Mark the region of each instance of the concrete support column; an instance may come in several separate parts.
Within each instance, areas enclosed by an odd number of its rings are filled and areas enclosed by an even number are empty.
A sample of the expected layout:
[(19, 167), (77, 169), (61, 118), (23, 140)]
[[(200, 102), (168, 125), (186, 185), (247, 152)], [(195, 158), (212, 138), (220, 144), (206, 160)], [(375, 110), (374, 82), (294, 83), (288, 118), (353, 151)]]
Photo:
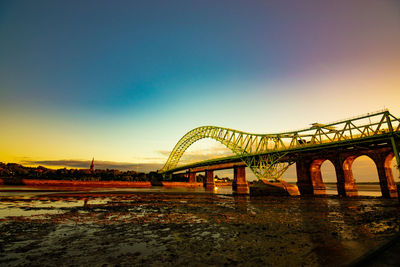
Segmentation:
[(352, 164), (357, 156), (351, 156), (344, 159), (338, 158), (335, 160), (333, 162), (335, 168), (337, 179), (337, 188), (339, 196), (358, 196), (358, 190), (353, 176), (352, 169)]
[(248, 184), (246, 178), (245, 167), (236, 167), (238, 166), (234, 167), (234, 180), (232, 184), (232, 187), (236, 194), (248, 194), (249, 192)]
[(189, 172), (189, 183), (194, 184), (196, 183), (196, 173), (194, 172)]
[(393, 152), (387, 155), (388, 154), (378, 153), (380, 154), (375, 153), (374, 155), (371, 155), (371, 157), (374, 161), (377, 167), (382, 196), (382, 197), (387, 198), (395, 198), (398, 196), (397, 192), (397, 188), (393, 178), (393, 174), (391, 168), (390, 163), (394, 156)]
[(297, 182), (297, 185), (301, 195), (312, 195), (314, 194), (313, 189), (313, 185), (311, 180), (309, 162), (305, 159), (300, 159), (296, 161)]
[(211, 170), (206, 170), (205, 174), (205, 178), (204, 187), (206, 187), (206, 189), (213, 189), (215, 187), (214, 178), (214, 172)]

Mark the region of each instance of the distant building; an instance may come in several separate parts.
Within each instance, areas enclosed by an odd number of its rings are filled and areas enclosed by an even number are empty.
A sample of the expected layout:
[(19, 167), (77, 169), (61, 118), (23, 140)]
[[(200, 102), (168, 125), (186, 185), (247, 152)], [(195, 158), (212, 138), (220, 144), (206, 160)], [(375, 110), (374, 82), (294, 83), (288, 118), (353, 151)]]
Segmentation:
[(94, 172), (94, 159), (93, 157), (90, 165), (90, 168), (88, 169), (79, 169), (79, 171), (84, 173), (87, 174), (93, 174)]
[(92, 163), (91, 161), (90, 169), (89, 169), (92, 174), (94, 171), (94, 158), (92, 158)]

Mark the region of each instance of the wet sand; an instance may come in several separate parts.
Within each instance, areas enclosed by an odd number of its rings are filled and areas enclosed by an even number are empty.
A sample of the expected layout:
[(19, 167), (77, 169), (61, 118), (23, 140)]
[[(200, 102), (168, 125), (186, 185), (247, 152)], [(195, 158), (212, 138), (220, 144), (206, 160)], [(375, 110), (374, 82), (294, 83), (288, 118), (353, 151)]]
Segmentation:
[(32, 266), (76, 265), (95, 266), (117, 265), (154, 266), (207, 266), (211, 265), (266, 266), (338, 266), (348, 264), (375, 247), (387, 241), (399, 231), (400, 207), (398, 201), (376, 198), (341, 199), (336, 197), (308, 198), (300, 197), (238, 197), (200, 192), (40, 192), (29, 191), (2, 194), (0, 204), (0, 265), (5, 266), (27, 265)]

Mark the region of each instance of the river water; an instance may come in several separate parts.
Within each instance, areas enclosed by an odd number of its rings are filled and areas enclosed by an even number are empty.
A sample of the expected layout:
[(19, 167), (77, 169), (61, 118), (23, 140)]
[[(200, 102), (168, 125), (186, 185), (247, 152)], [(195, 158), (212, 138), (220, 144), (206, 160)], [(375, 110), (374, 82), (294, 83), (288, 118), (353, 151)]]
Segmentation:
[[(150, 188), (108, 188), (80, 187), (78, 188), (61, 186), (61, 187), (52, 186), (48, 187), (11, 186), (3, 185), (0, 188), (0, 197), (21, 197), (28, 200), (37, 196), (44, 195), (76, 192), (92, 194), (99, 192), (112, 194), (116, 192), (131, 193), (137, 193), (141, 192), (146, 193), (187, 193), (202, 194), (202, 193), (211, 194), (202, 187), (191, 188), (179, 187), (166, 188), (166, 187), (155, 186)], [(40, 209), (36, 211), (31, 211), (29, 212), (14, 205), (7, 205), (4, 203), (0, 203), (0, 218), (4, 218), (8, 216), (27, 216), (36, 213), (40, 213)], [(359, 192), (359, 196), (381, 197), (381, 192), (378, 184), (368, 184), (366, 185), (358, 185)], [(69, 201), (49, 202), (46, 205), (44, 201), (36, 202), (32, 200), (30, 205), (37, 207), (73, 207), (75, 204)], [(218, 195), (232, 195), (232, 189), (229, 185), (222, 187), (215, 187), (212, 193)], [(337, 195), (337, 189), (335, 184), (326, 184), (326, 195), (333, 196)], [(100, 205), (99, 199), (93, 200)], [(76, 205), (81, 206), (82, 203), (77, 202)]]
[(230, 187), (217, 188), (213, 193), (200, 188), (169, 188), (156, 187), (145, 189), (126, 189), (42, 187), (1, 186), (0, 191), (0, 266), (30, 265), (65, 266), (74, 265), (97, 266), (108, 265), (169, 266), (243, 265), (250, 266), (339, 266), (348, 264), (375, 247), (385, 242), (399, 231), (400, 221), (400, 208), (398, 200), (383, 199), (372, 196), (379, 193), (376, 187), (359, 188), (370, 196), (351, 198), (340, 198), (336, 196), (316, 197), (247, 197), (233, 196)]
[[(381, 197), (382, 195), (379, 184), (359, 184), (357, 185), (358, 191), (358, 195), (361, 196), (366, 196)], [(336, 184), (325, 184), (326, 186), (326, 193), (330, 195), (337, 195), (337, 189)]]

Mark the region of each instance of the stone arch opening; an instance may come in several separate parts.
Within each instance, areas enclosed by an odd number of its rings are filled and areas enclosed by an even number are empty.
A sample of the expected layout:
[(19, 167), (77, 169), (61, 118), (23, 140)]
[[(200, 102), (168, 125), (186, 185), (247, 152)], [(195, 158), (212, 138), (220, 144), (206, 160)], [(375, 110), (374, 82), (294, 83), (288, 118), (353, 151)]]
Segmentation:
[(328, 193), (329, 194), (337, 194), (336, 183), (336, 173), (334, 165), (331, 160), (322, 158), (323, 159), (317, 159), (312, 162), (310, 166), (310, 174), (311, 180), (313, 187), (314, 194), (319, 194), (319, 195)]
[(335, 167), (332, 161), (328, 159), (324, 161), (321, 166), (321, 172), (324, 183), (334, 183), (336, 187), (336, 184), (337, 180)]
[(337, 179), (335, 167), (332, 161), (328, 159), (324, 161), (323, 161), (320, 168), (321, 172), (322, 179), (325, 185), (327, 194), (338, 194), (337, 185)]
[(380, 180), (379, 178), (377, 165), (375, 161), (371, 157), (367, 155), (360, 155), (353, 158), (349, 169), (352, 173), (353, 178), (356, 185), (358, 189), (358, 195), (371, 196), (382, 196), (382, 193), (378, 184)]

